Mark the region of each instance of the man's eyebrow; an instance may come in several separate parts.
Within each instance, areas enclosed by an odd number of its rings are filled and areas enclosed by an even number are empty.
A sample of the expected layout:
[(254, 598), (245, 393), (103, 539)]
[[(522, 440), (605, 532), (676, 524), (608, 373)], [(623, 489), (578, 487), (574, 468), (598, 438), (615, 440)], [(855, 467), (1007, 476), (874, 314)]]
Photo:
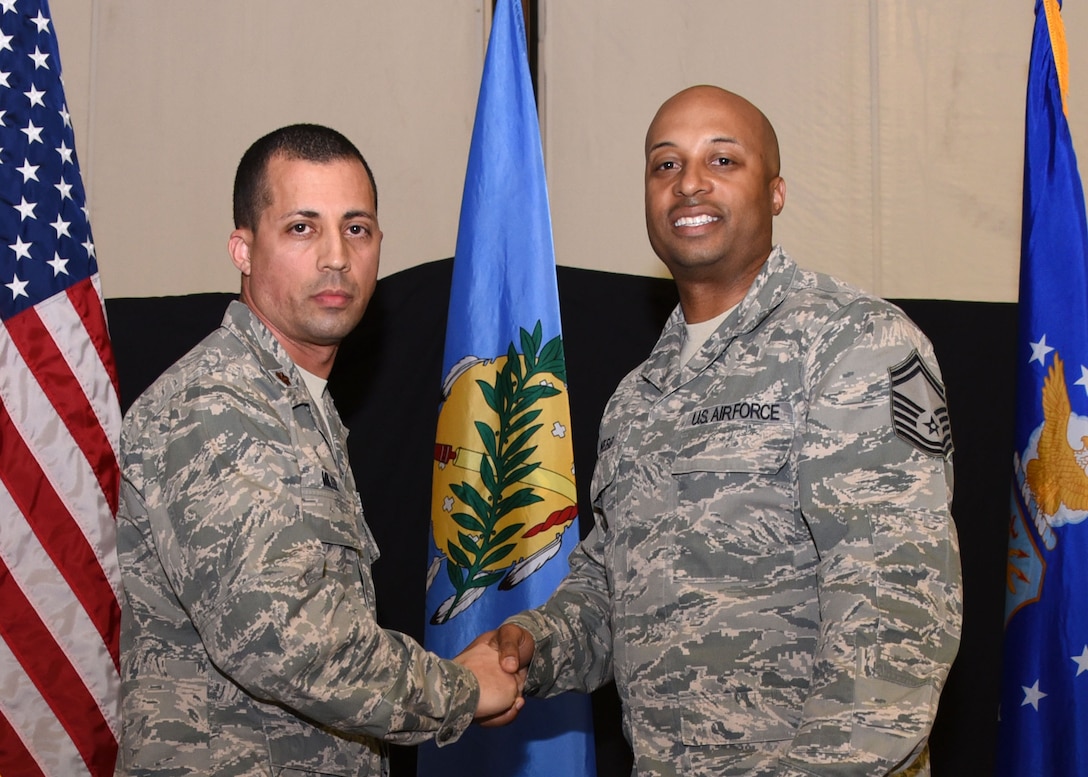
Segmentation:
[(279, 218), (282, 220), (286, 220), (297, 217), (311, 218), (315, 218), (319, 216), (319, 213), (315, 211), (304, 209), (296, 209), (298, 210), (289, 211), (282, 214)]
[[(743, 144), (736, 138), (732, 136), (718, 136), (709, 139), (709, 144), (729, 144), (743, 147)], [(677, 145), (674, 141), (664, 140), (653, 145), (649, 148), (647, 153), (651, 153), (660, 148), (666, 147), (673, 148)]]
[[(321, 217), (318, 211), (303, 208), (285, 213), (281, 218), (288, 219), (295, 217), (314, 218)], [(364, 218), (375, 219), (375, 216), (369, 211), (362, 209), (354, 209), (343, 213), (342, 220), (348, 220), (356, 218)]]

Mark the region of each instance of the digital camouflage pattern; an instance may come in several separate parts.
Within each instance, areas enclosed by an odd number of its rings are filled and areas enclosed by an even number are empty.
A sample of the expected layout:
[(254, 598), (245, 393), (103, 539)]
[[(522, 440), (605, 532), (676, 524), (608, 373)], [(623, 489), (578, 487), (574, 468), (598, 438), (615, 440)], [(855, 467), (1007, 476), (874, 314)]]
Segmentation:
[(682, 312), (675, 310), (648, 360), (621, 382), (604, 413), (593, 485), (595, 529), (571, 556), (571, 574), (544, 607), (511, 618), (532, 632), (538, 643), (526, 690), (544, 695), (595, 688), (615, 676), (639, 777), (929, 774), (927, 740), (947, 673), (958, 648), (962, 611), (957, 539), (950, 513), (952, 478), (950, 434), (937, 365), (926, 337), (896, 308), (827, 276), (803, 271), (777, 246), (744, 300), (683, 368), (678, 362), (684, 331)]
[(370, 567), (379, 554), (365, 521), (346, 453), (346, 432), (326, 392), (323, 398), (332, 429), (320, 418), (299, 372), (278, 342), (242, 303), (231, 303), (221, 327), (176, 364), (139, 399), (126, 416), (122, 436), (123, 490), (117, 541), (125, 591), (122, 614), (122, 701), (124, 730), (118, 761), (118, 775), (376, 775), (389, 773), (380, 739), (411, 745), (436, 735), (441, 744), (456, 740), (472, 720), (480, 690), (469, 670), (430, 654), (409, 637), (377, 627)]

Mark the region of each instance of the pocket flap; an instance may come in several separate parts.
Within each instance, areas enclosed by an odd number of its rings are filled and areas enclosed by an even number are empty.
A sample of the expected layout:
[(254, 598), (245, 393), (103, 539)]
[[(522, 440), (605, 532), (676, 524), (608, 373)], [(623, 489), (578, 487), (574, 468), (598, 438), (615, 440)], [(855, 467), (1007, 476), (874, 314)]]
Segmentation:
[(680, 449), (673, 464), (672, 474), (685, 474), (697, 472), (740, 472), (773, 474), (781, 470), (788, 458), (794, 440), (793, 425), (784, 423), (762, 423), (744, 427), (701, 426), (687, 431), (682, 437)]
[(302, 518), (311, 532), (324, 544), (348, 547), (358, 551), (363, 549), (366, 543), (360, 534), (359, 523), (349, 500), (342, 495), (327, 489), (305, 487), (301, 489), (302, 505)]

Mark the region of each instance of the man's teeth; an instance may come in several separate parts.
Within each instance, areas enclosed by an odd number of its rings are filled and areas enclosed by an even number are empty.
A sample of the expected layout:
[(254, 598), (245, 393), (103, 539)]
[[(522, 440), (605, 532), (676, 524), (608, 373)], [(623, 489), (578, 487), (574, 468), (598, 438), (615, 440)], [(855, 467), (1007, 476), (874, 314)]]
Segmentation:
[(684, 217), (679, 219), (674, 222), (674, 227), (693, 227), (700, 226), (711, 223), (717, 220), (717, 218), (707, 215), (700, 215), (702, 216), (688, 217)]

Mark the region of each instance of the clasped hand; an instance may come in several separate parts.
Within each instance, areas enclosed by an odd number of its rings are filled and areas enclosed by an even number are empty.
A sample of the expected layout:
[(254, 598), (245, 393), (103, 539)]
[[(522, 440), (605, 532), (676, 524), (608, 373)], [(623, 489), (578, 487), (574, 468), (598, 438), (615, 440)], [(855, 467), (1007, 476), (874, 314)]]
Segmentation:
[(535, 643), (530, 633), (513, 624), (505, 624), (498, 629), (481, 634), (452, 660), (471, 670), (480, 684), (480, 696), (474, 719), (481, 725), (489, 727), (505, 725), (513, 721), (524, 704), (522, 693), (529, 664), (535, 648)]

